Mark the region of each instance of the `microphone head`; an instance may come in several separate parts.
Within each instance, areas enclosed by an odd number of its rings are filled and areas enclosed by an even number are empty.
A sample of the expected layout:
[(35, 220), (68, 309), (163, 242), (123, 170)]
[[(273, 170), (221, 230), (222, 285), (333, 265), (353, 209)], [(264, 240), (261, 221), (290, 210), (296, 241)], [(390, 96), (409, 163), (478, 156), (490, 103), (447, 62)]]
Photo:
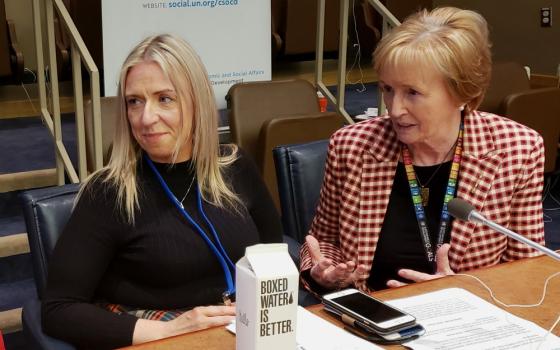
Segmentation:
[(460, 198), (453, 198), (448, 204), (448, 210), (450, 214), (456, 218), (466, 221), (469, 221), (469, 216), (475, 209), (471, 204), (464, 200)]

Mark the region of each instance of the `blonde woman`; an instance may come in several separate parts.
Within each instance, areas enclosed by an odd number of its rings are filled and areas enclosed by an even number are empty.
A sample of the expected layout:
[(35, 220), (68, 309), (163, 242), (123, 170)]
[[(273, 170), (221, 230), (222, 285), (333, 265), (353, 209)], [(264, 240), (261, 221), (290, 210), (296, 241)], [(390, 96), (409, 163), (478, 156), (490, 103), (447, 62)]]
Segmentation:
[(477, 111), (489, 83), (491, 71), (491, 55), (486, 20), (476, 12), (447, 7), (415, 13), (381, 40), (374, 54), (374, 65), (388, 110), (386, 115), (343, 128), (331, 137), (326, 172), (318, 208), (306, 243), (301, 249), (301, 270), (305, 286), (318, 293), (351, 285), (363, 290), (382, 289), (537, 255), (537, 251), (483, 226), (451, 219), (447, 211), (447, 204), (452, 197), (461, 197), (490, 219), (544, 245), (544, 229), (541, 196), (543, 185), (544, 148), (542, 138), (537, 132), (506, 118)]
[(80, 346), (96, 348), (116, 348), (228, 323), (234, 318), (235, 308), (229, 304), (234, 294), (234, 264), (244, 253), (245, 247), (260, 242), (281, 242), (281, 225), (273, 204), (255, 167), (234, 145), (218, 146), (217, 111), (207, 73), (199, 57), (185, 41), (169, 35), (148, 37), (134, 48), (122, 66), (119, 87), (120, 115), (117, 121), (112, 155), (108, 165), (93, 175), (83, 186), (73, 213), (57, 245), (50, 263), (48, 283), (43, 303), (43, 327), (48, 334)]

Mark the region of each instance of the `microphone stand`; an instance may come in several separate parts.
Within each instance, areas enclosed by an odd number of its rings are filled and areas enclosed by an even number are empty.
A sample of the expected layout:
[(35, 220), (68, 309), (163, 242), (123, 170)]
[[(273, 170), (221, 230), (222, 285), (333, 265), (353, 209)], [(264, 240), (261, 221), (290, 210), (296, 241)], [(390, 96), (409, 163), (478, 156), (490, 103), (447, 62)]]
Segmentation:
[(483, 224), (509, 237), (518, 241), (526, 244), (540, 252), (559, 261), (560, 261), (560, 254), (527, 238), (504, 227), (492, 221), (487, 219), (479, 213), (473, 210), (469, 215), (468, 220), (474, 222)]

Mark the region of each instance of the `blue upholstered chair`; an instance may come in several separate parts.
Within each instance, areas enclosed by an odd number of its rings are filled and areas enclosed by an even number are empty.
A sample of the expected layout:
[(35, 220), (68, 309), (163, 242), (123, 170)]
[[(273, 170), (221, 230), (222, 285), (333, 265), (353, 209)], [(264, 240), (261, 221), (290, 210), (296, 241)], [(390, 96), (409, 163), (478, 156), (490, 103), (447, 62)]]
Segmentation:
[[(275, 147), (273, 152), (278, 183), (284, 232), (299, 243), (303, 243), (313, 219), (318, 201), (324, 174), (328, 145), (328, 140), (321, 140), (308, 143)], [(320, 301), (304, 289), (299, 290), (298, 304), (305, 306), (315, 304)], [(296, 263), (299, 265), (299, 256)]]
[(38, 299), (30, 300), (24, 304), (22, 316), (23, 331), (30, 348), (37, 349), (69, 350), (75, 348), (69, 344), (45, 335), (42, 330), (41, 321), (41, 301), (47, 281), (48, 263), (57, 241), (71, 213), (75, 197), (79, 189), (78, 185), (69, 185), (24, 191), (22, 195), (25, 219), (28, 235), (37, 291)]
[(328, 139), (301, 144), (276, 147), (273, 152), (278, 182), (278, 188), (280, 196), (282, 219), (285, 233), (302, 244), (315, 214), (323, 179), (328, 146)]
[[(74, 349), (71, 345), (51, 337), (43, 333), (41, 323), (41, 301), (46, 285), (49, 260), (58, 239), (71, 213), (75, 197), (79, 190), (79, 186), (74, 184), (55, 187), (24, 191), (22, 195), (26, 223), (36, 284), (38, 299), (29, 300), (23, 307), (22, 321), (24, 334), (31, 349), (65, 350)], [(290, 254), (294, 259), (299, 259), (299, 243), (290, 237), (284, 235), (284, 242), (288, 243)]]

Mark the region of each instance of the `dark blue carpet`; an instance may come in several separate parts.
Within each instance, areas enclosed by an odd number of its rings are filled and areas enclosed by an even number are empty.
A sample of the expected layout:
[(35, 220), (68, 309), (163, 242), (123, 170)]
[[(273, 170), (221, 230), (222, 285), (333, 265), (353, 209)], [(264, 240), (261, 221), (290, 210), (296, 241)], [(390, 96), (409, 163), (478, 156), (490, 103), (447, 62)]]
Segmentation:
[[(345, 108), (350, 116), (354, 116), (362, 114), (369, 108), (378, 106), (378, 94), (377, 83), (367, 83), (365, 84), (351, 84), (345, 86)], [(331, 86), (327, 88), (336, 96), (338, 90), (337, 86)], [(330, 105), (327, 110), (334, 111), (334, 106)]]
[[(23, 254), (0, 258), (0, 311), (21, 307), (23, 301), (36, 296), (31, 259), (29, 254)], [(27, 231), (25, 225), (18, 192), (0, 193), (0, 236), (23, 233)]]
[(0, 237), (5, 236), (27, 232), (26, 231), (25, 223), (21, 215), (11, 216), (6, 216), (0, 212)]
[(25, 224), (23, 220), (23, 214), (17, 190), (13, 192), (0, 193), (0, 237), (10, 235), (16, 233), (21, 233), (26, 232)]
[[(26, 301), (30, 299), (37, 298), (36, 286), (33, 278), (22, 279), (24, 280), (15, 281), (8, 283), (0, 283), (0, 290), (4, 292), (0, 294), (0, 311), (10, 310), (12, 309), (21, 307)], [(11, 293), (7, 293), (8, 290)]]
[[(25, 279), (33, 278), (33, 269), (31, 261), (29, 254), (20, 254), (1, 258), (0, 261), (1, 262), (0, 269), (0, 285), (7, 283), (13, 283)], [(3, 302), (2, 301), (3, 296), (0, 294), (0, 309), (2, 309)]]
[(21, 202), (18, 195), (18, 191), (14, 191), (12, 192), (0, 193), (0, 236), (26, 232), (25, 224), (23, 220), (23, 214), (21, 206)]
[(17, 332), (8, 334), (4, 334), (4, 339), (6, 350), (35, 350), (37, 349), (32, 349), (28, 346), (22, 331)]
[[(55, 150), (53, 141), (48, 128), (39, 117), (31, 117), (27, 118), (0, 119), (0, 140), (2, 140), (2, 153), (0, 163), (0, 174), (5, 173), (13, 173), (34, 170), (53, 168), (55, 167)], [(72, 161), (76, 164), (77, 160), (75, 126), (73, 114), (62, 116), (62, 124), (63, 142)]]

